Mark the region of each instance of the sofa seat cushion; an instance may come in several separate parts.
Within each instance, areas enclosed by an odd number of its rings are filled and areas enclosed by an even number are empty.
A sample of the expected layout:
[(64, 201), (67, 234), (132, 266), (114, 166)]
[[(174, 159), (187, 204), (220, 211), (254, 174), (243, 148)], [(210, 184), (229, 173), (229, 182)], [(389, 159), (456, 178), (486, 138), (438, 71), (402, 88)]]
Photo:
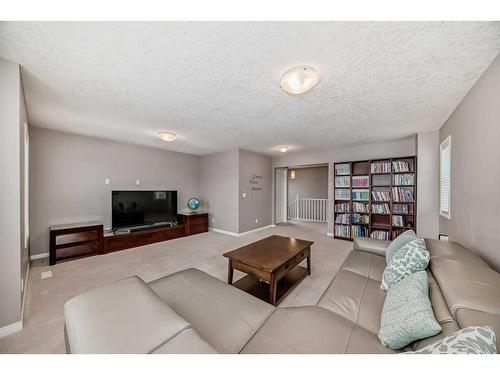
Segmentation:
[(380, 282), (349, 271), (340, 270), (319, 301), (317, 305), (335, 313), (352, 322), (353, 322), (377, 335), (380, 325), (380, 317), (382, 310), (386, 293), (380, 289)]
[(218, 352), (208, 343), (192, 328), (187, 328), (181, 332), (171, 340), (170, 340), (150, 353), (152, 354), (217, 354)]
[(275, 310), (275, 307), (260, 300), (228, 284), (197, 269), (187, 269), (151, 282), (148, 285), (156, 292), (158, 296), (181, 316), (188, 321), (200, 336), (221, 353), (238, 353), (249, 340)]
[(345, 270), (350, 271), (359, 275), (381, 282), (383, 273), (386, 266), (386, 262), (384, 257), (379, 255), (363, 251), (353, 250), (348, 255), (341, 267), (341, 270)]
[(335, 354), (352, 353), (392, 353), (395, 352), (381, 345), (376, 335), (358, 326), (354, 323), (336, 314), (317, 306), (307, 306), (303, 307), (295, 307), (281, 308), (275, 311), (262, 327), (243, 349), (242, 353), (276, 354), (283, 353), (303, 353), (316, 354), (331, 353)]
[(92, 353), (96, 354), (131, 353), (145, 354), (155, 350), (174, 338), (190, 327), (189, 323), (182, 318), (159, 298), (143, 280), (134, 276), (89, 291), (72, 298), (65, 303), (64, 312), (69, 349), (70, 353)]

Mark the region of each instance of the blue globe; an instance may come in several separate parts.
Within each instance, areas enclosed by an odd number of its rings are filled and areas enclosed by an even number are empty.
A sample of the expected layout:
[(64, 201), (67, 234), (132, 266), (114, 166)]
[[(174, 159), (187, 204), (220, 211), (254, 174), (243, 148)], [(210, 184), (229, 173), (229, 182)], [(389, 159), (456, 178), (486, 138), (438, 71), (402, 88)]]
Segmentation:
[(187, 203), (187, 207), (192, 210), (195, 210), (199, 208), (200, 206), (200, 200), (196, 198), (190, 198)]

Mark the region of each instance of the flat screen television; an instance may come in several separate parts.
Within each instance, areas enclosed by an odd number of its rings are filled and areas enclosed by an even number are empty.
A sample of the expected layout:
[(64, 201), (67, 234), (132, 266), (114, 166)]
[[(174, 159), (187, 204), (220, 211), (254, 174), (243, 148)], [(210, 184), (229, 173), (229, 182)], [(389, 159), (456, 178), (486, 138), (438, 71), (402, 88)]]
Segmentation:
[(146, 226), (170, 222), (177, 221), (177, 191), (172, 191), (158, 190), (156, 191), (112, 191), (112, 228), (115, 229)]

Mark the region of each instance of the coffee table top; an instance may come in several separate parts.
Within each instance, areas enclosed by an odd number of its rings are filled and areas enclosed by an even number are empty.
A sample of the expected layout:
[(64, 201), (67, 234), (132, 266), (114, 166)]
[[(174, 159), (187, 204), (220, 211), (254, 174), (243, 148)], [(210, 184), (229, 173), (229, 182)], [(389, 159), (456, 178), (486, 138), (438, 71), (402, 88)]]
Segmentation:
[(314, 242), (310, 241), (281, 236), (277, 235), (273, 235), (256, 242), (247, 245), (232, 251), (223, 254), (224, 257), (268, 272), (272, 272), (291, 259), (296, 256), (302, 251), (313, 244)]

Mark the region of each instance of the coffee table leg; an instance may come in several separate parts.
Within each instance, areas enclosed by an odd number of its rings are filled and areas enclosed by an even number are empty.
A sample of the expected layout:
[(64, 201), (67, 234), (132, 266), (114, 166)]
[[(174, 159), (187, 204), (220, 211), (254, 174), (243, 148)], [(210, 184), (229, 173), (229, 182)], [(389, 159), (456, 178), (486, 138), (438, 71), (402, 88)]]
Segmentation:
[(276, 303), (277, 286), (277, 282), (274, 274), (271, 274), (269, 286), (270, 295), (269, 296), (269, 300), (272, 305), (275, 305)]
[(232, 262), (230, 259), (228, 262), (228, 284), (231, 285), (232, 285), (233, 279), (233, 273)]
[(309, 252), (309, 255), (307, 257), (307, 269), (308, 275), (311, 275), (311, 256)]

